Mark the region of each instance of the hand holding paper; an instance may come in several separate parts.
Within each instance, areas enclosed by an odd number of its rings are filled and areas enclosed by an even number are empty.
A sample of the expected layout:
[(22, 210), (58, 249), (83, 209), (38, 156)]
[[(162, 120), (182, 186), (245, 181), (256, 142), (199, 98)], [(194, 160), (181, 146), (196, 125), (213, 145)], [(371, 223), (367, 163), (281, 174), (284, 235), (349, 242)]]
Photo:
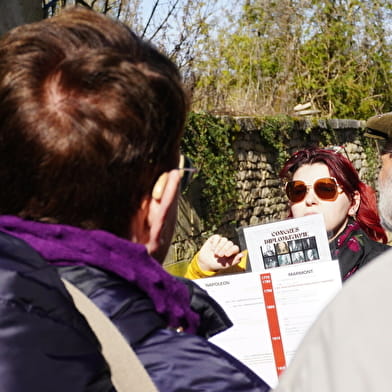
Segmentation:
[(198, 258), (198, 262), (201, 269), (205, 271), (215, 271), (229, 268), (239, 263), (243, 255), (240, 251), (239, 247), (226, 238), (219, 235), (214, 235), (209, 237), (200, 250)]

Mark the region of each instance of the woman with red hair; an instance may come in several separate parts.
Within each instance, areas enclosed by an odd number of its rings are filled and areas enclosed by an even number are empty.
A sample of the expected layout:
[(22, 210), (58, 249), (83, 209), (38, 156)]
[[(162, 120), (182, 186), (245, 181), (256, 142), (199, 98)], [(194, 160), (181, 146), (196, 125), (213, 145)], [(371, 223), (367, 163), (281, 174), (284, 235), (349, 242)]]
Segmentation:
[(290, 217), (299, 217), (317, 213), (323, 214), (333, 258), (338, 258), (343, 280), (347, 279), (357, 270), (388, 248), (386, 234), (380, 223), (380, 218), (378, 214), (376, 196), (373, 189), (360, 180), (358, 173), (349, 160), (343, 155), (330, 149), (310, 148), (296, 152), (286, 163), (280, 173), (280, 177), (286, 181), (286, 193), (289, 199), (290, 207)]
[[(323, 215), (330, 243), (330, 247), (333, 258), (338, 258), (340, 266), (342, 279), (344, 281), (365, 264), (389, 248), (386, 244), (387, 240), (386, 234), (380, 223), (375, 192), (372, 188), (361, 181), (357, 171), (346, 157), (332, 149), (325, 148), (309, 148), (294, 153), (284, 166), (279, 175), (286, 183), (286, 193), (289, 200), (290, 210), (290, 217), (296, 218), (319, 213)], [(246, 269), (246, 258), (239, 252), (239, 248), (230, 241), (223, 237), (213, 236), (205, 243), (188, 268), (186, 276), (192, 279), (215, 275), (217, 273), (237, 272)]]

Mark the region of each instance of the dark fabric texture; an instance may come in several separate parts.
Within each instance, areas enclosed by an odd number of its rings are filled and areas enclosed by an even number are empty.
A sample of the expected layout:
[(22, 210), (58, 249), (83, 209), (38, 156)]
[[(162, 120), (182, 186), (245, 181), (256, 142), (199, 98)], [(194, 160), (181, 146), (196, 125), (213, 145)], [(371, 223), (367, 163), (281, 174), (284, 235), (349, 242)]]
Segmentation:
[[(90, 231), (59, 225), (43, 224), (35, 222), (27, 222), (14, 217), (0, 217), (0, 230), (5, 230), (23, 239), (52, 264), (56, 265), (61, 276), (79, 288), (110, 318), (133, 348), (157, 387), (161, 392), (210, 391), (266, 391), (270, 388), (254, 373), (230, 355), (209, 342), (204, 337), (186, 332), (169, 322), (174, 319), (167, 316), (179, 317), (177, 310), (185, 310), (185, 316), (195, 314), (199, 321), (199, 316), (191, 307), (191, 303), (202, 311), (202, 319), (205, 324), (197, 329), (205, 336), (210, 336), (223, 328), (227, 320), (225, 315), (214, 315), (222, 310), (217, 306), (212, 306), (214, 301), (190, 282), (184, 283), (166, 273), (147, 253), (141, 246), (98, 230)], [(165, 311), (160, 311), (159, 304), (163, 304)], [(191, 302), (190, 294), (194, 294), (194, 298)], [(184, 319), (192, 322), (192, 317)], [(151, 271), (147, 268), (151, 264)]]
[(99, 344), (84, 318), (78, 313), (55, 268), (49, 265), (32, 249), (22, 241), (0, 232), (0, 391), (11, 392), (39, 391), (74, 392), (114, 391), (107, 366), (100, 352)]
[(93, 265), (116, 274), (139, 287), (154, 303), (155, 309), (167, 319), (168, 325), (176, 328), (181, 325), (187, 332), (196, 332), (199, 321), (198, 315), (192, 311), (189, 305), (189, 292), (183, 284), (165, 271), (157, 261), (148, 255), (145, 246), (131, 242), (102, 230), (85, 230), (72, 226), (37, 222), (22, 219), (16, 216), (2, 215), (0, 219), (0, 230), (23, 240), (31, 246), (48, 262), (59, 265)]
[(371, 240), (361, 228), (357, 222), (350, 218), (346, 227), (342, 233), (333, 241), (330, 243), (331, 253), (333, 258), (338, 258), (340, 267), (342, 280), (344, 281), (354, 274), (359, 269), (388, 249), (392, 249), (388, 245)]
[[(171, 328), (165, 328), (165, 322), (156, 312), (152, 303), (144, 293), (134, 286), (120, 277), (106, 271), (90, 266), (61, 266), (59, 269), (61, 276), (77, 286), (94, 301), (97, 306), (113, 321), (133, 348), (157, 387), (161, 392), (224, 391), (268, 391), (269, 387), (249, 369), (230, 355), (200, 336), (176, 331)], [(202, 299), (204, 290), (196, 291), (199, 298), (195, 301), (206, 313), (201, 317), (202, 325), (204, 320), (206, 326), (202, 327), (203, 333), (209, 335), (208, 325), (218, 328), (223, 328), (227, 316), (215, 314), (220, 309), (214, 307), (206, 311), (208, 302), (213, 301), (206, 293), (207, 299)], [(216, 323), (216, 318), (225, 321)], [(194, 285), (193, 281), (188, 284)]]
[(176, 278), (180, 280), (188, 287), (190, 293), (191, 303), (191, 308), (199, 314), (200, 320), (200, 324), (196, 335), (202, 336), (208, 339), (220, 332), (230, 328), (233, 324), (223, 309), (212, 297), (208, 295), (207, 291), (203, 289), (192, 281), (188, 279), (180, 277)]

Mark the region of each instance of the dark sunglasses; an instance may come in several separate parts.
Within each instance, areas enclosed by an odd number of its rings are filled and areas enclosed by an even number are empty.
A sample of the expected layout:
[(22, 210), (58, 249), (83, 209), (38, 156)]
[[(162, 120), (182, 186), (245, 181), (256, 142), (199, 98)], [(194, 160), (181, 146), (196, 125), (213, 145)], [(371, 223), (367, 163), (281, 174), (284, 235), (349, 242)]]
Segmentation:
[(296, 203), (301, 201), (305, 198), (309, 188), (313, 188), (314, 191), (318, 198), (325, 201), (334, 201), (342, 190), (339, 190), (339, 186), (336, 179), (333, 177), (328, 177), (326, 178), (321, 178), (315, 181), (312, 185), (308, 185), (303, 181), (296, 180), (287, 182), (285, 188), (287, 196), (291, 202)]
[(181, 153), (180, 158), (179, 167), (176, 169), (181, 171), (182, 172), (181, 177), (181, 181), (180, 186), (181, 192), (184, 192), (191, 182), (194, 175), (194, 174), (198, 172), (198, 169), (194, 167), (190, 158), (182, 154)]

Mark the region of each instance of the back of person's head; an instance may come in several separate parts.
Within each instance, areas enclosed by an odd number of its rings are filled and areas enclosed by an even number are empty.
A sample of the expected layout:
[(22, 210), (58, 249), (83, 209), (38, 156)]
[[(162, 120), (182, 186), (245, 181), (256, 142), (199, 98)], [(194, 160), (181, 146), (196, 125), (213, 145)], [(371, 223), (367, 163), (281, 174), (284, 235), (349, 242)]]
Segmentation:
[(73, 225), (88, 229), (95, 228), (104, 229), (121, 236), (128, 235), (130, 221), (145, 195), (149, 194), (160, 173), (177, 167), (180, 140), (186, 116), (188, 103), (177, 68), (167, 57), (161, 54), (151, 45), (143, 41), (124, 25), (85, 8), (78, 7), (65, 10), (58, 16), (12, 30), (0, 40), (0, 171), (3, 191), (0, 195), (0, 214), (13, 214), (29, 219)]
[(387, 242), (387, 237), (385, 232), (380, 223), (380, 218), (378, 214), (376, 195), (374, 190), (369, 186), (360, 180), (359, 175), (357, 171), (349, 160), (342, 154), (331, 149), (327, 149), (312, 147), (294, 153), (286, 163), (280, 172), (279, 177), (283, 179), (291, 179), (293, 175), (301, 166), (319, 163), (325, 164), (328, 168), (331, 176), (336, 178), (337, 182), (351, 201), (355, 191), (358, 191), (360, 196), (360, 205), (356, 216), (356, 220), (369, 237), (377, 241), (380, 240), (385, 243)]

